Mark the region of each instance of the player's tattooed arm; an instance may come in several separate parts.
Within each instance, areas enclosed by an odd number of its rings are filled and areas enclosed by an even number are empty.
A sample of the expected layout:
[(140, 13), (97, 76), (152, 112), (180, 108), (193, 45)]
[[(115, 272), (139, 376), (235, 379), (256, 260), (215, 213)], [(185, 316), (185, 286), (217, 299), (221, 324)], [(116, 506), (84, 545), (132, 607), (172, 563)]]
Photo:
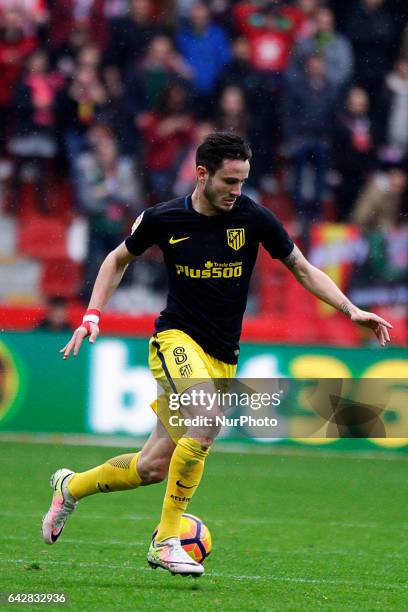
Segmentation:
[(292, 251), (287, 257), (282, 260), (283, 264), (297, 277), (302, 275), (302, 273), (306, 272), (307, 268), (310, 264), (303, 255), (299, 248), (295, 244)]
[(355, 306), (348, 300), (346, 300), (340, 304), (339, 310), (348, 317), (351, 318), (353, 313), (353, 309), (355, 309)]
[(296, 252), (298, 249), (295, 245), (293, 250), (291, 254), (286, 258), (283, 260), (285, 265), (290, 269), (291, 269), (296, 265), (297, 257)]

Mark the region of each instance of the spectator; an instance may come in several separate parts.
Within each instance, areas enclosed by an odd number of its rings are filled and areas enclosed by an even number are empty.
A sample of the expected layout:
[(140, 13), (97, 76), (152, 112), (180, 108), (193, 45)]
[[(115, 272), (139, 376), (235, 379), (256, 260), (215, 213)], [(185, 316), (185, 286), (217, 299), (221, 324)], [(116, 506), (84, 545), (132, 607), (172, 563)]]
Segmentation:
[(94, 67), (85, 65), (77, 65), (72, 81), (59, 97), (58, 102), (58, 109), (60, 128), (65, 150), (65, 154), (70, 165), (74, 163), (78, 156), (86, 147), (86, 133), (89, 128), (100, 116), (107, 101), (106, 91)]
[(407, 184), (407, 172), (403, 169), (399, 167), (393, 167), (385, 171), (378, 173), (368, 180), (360, 196), (356, 202), (351, 217), (352, 222), (365, 228), (373, 228), (390, 229), (398, 224), (401, 212), (403, 208), (404, 200)]
[(297, 21), (293, 14), (293, 9), (284, 3), (265, 0), (259, 2), (244, 0), (235, 5), (234, 11), (235, 25), (237, 30), (249, 39), (251, 51), (251, 64), (253, 68), (271, 74), (280, 74), (286, 70), (290, 54), (295, 38), (297, 30)]
[(384, 0), (360, 0), (355, 9), (351, 12), (346, 25), (346, 34), (352, 43), (356, 60), (355, 75), (357, 82), (367, 90), (372, 97), (381, 88), (383, 79), (392, 59), (393, 49), (395, 42), (395, 33), (391, 17), (384, 5)]
[(107, 101), (100, 114), (101, 120), (105, 124), (109, 125), (116, 137), (121, 154), (135, 157), (138, 144), (136, 129), (134, 125), (134, 118), (132, 113), (128, 113), (128, 109), (125, 98), (125, 89), (120, 72), (116, 66), (106, 66), (103, 72), (103, 81), (107, 96)]
[(40, 30), (46, 26), (49, 16), (47, 4), (47, 0), (0, 0), (0, 17), (8, 10), (13, 10), (19, 13), (21, 17), (23, 29), (26, 36), (35, 36)]
[(208, 7), (203, 2), (196, 2), (192, 7), (188, 23), (179, 29), (176, 36), (176, 43), (181, 53), (193, 70), (192, 82), (195, 88), (197, 109), (202, 114), (208, 113), (211, 102), (211, 97), (215, 89), (217, 80), (223, 69), (231, 57), (230, 43), (227, 34), (221, 27), (213, 23)]
[[(330, 147), (333, 125), (333, 117), (337, 96), (336, 89), (327, 77), (324, 59), (320, 54), (312, 54), (306, 61), (306, 65), (304, 73), (296, 78), (288, 80), (282, 102), (282, 120), (284, 136), (284, 150), (294, 165), (294, 198), (298, 214), (309, 219), (313, 212), (318, 216), (323, 197), (326, 189), (326, 174), (329, 162)], [(305, 171), (310, 165), (314, 172), (314, 186), (313, 193), (309, 196), (305, 195), (303, 176)]]
[(316, 13), (316, 30), (313, 35), (298, 42), (295, 46), (293, 52), (293, 56), (290, 68), (290, 72), (293, 78), (302, 71), (305, 57), (309, 56), (312, 52), (320, 52), (324, 58), (326, 66), (326, 74), (328, 79), (335, 85), (340, 87), (346, 85), (351, 78), (353, 71), (353, 55), (352, 48), (348, 40), (343, 36), (335, 32), (335, 20), (333, 11), (325, 7), (320, 7)]
[(249, 110), (247, 101), (244, 89), (238, 85), (227, 85), (222, 91), (219, 97), (216, 109), (212, 118), (212, 122), (218, 131), (231, 131), (241, 136), (250, 143), (254, 156), (251, 162), (251, 174), (247, 181), (247, 185), (258, 189), (263, 167), (260, 168), (258, 164), (257, 153), (259, 149), (259, 126), (254, 115)]
[(76, 64), (83, 66), (88, 66), (92, 68), (97, 71), (99, 71), (101, 67), (102, 59), (102, 54), (100, 49), (95, 43), (91, 42), (87, 42), (78, 49), (76, 56)]
[(221, 90), (230, 85), (236, 85), (242, 87), (248, 101), (251, 112), (257, 114), (261, 113), (269, 98), (262, 84), (262, 78), (260, 72), (255, 69), (251, 66), (250, 59), (251, 50), (249, 41), (245, 36), (239, 35), (232, 41), (232, 56), (219, 77), (217, 89), (217, 99)]
[(112, 64), (119, 68), (124, 76), (130, 71), (132, 71), (136, 61), (145, 54), (147, 48), (153, 37), (161, 32), (154, 21), (153, 16), (153, 8), (151, 0), (130, 0), (129, 15), (111, 21), (108, 50), (106, 55), (107, 63)]
[(408, 152), (408, 59), (404, 58), (400, 58), (396, 63), (394, 69), (387, 77), (381, 93), (378, 98), (375, 110), (375, 118), (379, 141), (382, 147), (380, 154), (385, 160), (394, 161), (398, 163), (406, 157)]
[(247, 111), (250, 116), (252, 139), (251, 145), (254, 154), (253, 156), (249, 181), (254, 187), (258, 186), (263, 176), (271, 171), (271, 162), (272, 150), (277, 138), (276, 119), (271, 108), (271, 95), (263, 83), (261, 72), (253, 68), (250, 63), (250, 46), (247, 38), (241, 35), (234, 39), (232, 46), (232, 58), (220, 76), (215, 97), (219, 98), (222, 91), (229, 85), (235, 85), (241, 88), (244, 92), (247, 105)]
[(246, 140), (249, 138), (248, 130), (249, 132), (250, 115), (247, 109), (247, 105), (243, 89), (237, 85), (228, 85), (221, 93), (213, 118), (213, 122), (217, 131), (227, 132), (230, 131), (236, 133)]
[(38, 323), (36, 329), (41, 331), (60, 332), (66, 332), (71, 331), (72, 328), (68, 320), (67, 304), (66, 299), (56, 296), (49, 299), (47, 305), (48, 309), (45, 318)]
[(333, 165), (337, 172), (339, 184), (337, 189), (338, 211), (338, 220), (343, 221), (347, 219), (361, 187), (364, 183), (370, 170), (374, 168), (375, 158), (373, 128), (369, 113), (370, 109), (369, 97), (366, 91), (359, 87), (354, 86), (348, 91), (343, 111), (338, 115), (334, 131), (333, 144), (334, 154)]
[(169, 82), (178, 78), (190, 79), (192, 75), (192, 71), (182, 57), (175, 49), (171, 38), (163, 34), (158, 34), (153, 37), (148, 46), (145, 54), (133, 68), (128, 71), (127, 88), (127, 94), (130, 106), (133, 102), (135, 114), (142, 110), (150, 110), (156, 107), (158, 100), (162, 98), (163, 93)]
[(173, 193), (173, 186), (181, 161), (185, 156), (191, 141), (194, 124), (188, 106), (187, 91), (183, 83), (175, 82), (168, 85), (155, 110), (141, 114), (137, 119), (138, 126), (142, 133), (145, 149), (144, 160), (147, 182), (147, 190), (152, 202), (167, 200), (171, 198)]
[(20, 13), (14, 10), (6, 10), (0, 16), (0, 71), (1, 77), (0, 100), (0, 148), (2, 149), (6, 140), (8, 128), (10, 124), (11, 110), (11, 102), (14, 86), (20, 75), (25, 61), (29, 54), (35, 49), (37, 42), (34, 36), (28, 36), (24, 34), (23, 23), (22, 18)]
[(299, 23), (296, 34), (296, 40), (299, 41), (312, 37), (316, 32), (316, 14), (322, 0), (297, 0), (296, 7), (299, 15), (298, 19)]
[(203, 141), (208, 134), (215, 131), (215, 125), (207, 121), (195, 123), (192, 134), (192, 140), (178, 169), (173, 190), (175, 197), (185, 196), (185, 194), (193, 191), (195, 187), (197, 179), (196, 170), (196, 149)]
[(101, 126), (96, 125), (90, 129), (88, 134), (91, 150), (80, 155), (75, 164), (75, 179), (79, 210), (87, 215), (89, 222), (89, 251), (85, 273), (83, 300), (88, 301), (95, 276), (106, 254), (113, 249), (125, 236), (129, 221), (137, 212), (136, 208), (141, 200), (140, 187), (136, 179), (134, 164), (131, 159), (120, 155), (117, 144), (109, 130), (105, 129)]
[(57, 68), (59, 72), (67, 78), (72, 78), (76, 68), (78, 55), (82, 49), (90, 45), (95, 45), (90, 38), (90, 33), (87, 28), (80, 26), (76, 26), (70, 33), (68, 39), (55, 49), (50, 48), (51, 50), (53, 63)]
[(42, 212), (48, 212), (46, 201), (46, 179), (47, 161), (55, 157), (56, 153), (56, 128), (55, 103), (57, 92), (62, 86), (62, 78), (57, 74), (50, 71), (47, 53), (40, 49), (36, 49), (28, 58), (26, 62), (26, 73), (16, 86), (13, 101), (15, 112), (15, 118), (14, 133), (9, 142), (8, 151), (15, 157), (14, 186), (12, 204), (12, 209), (16, 209), (20, 198), (20, 191), (22, 176), (25, 168), (28, 164), (36, 176), (38, 204), (39, 208)]
[[(277, 114), (278, 102), (283, 85), (283, 76), (287, 68), (290, 55), (300, 23), (299, 12), (285, 2), (264, 0), (243, 0), (234, 7), (235, 29), (249, 40), (251, 67), (256, 70), (261, 83), (259, 90), (259, 101), (257, 117), (262, 128), (258, 130), (260, 145), (256, 153), (258, 159), (256, 172), (251, 174), (251, 181), (259, 182), (262, 174), (268, 173), (270, 164), (271, 152), (277, 145), (277, 140), (280, 130), (280, 125)], [(252, 94), (250, 101), (254, 98)]]
[(84, 30), (89, 34), (89, 39), (93, 41), (102, 49), (105, 47), (107, 39), (107, 24), (104, 13), (104, 4), (105, 0), (52, 0), (50, 11), (49, 42), (52, 49), (56, 50), (62, 47), (70, 39), (73, 32), (77, 30)]

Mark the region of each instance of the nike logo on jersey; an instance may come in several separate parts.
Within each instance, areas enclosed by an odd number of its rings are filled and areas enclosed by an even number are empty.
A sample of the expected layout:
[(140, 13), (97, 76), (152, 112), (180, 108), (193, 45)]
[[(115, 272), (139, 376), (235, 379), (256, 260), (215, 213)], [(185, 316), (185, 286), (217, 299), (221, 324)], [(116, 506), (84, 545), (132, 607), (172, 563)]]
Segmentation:
[(175, 239), (172, 237), (170, 238), (169, 243), (171, 245), (173, 245), (186, 240), (190, 238), (189, 236), (187, 237), (186, 237)]
[(176, 485), (182, 487), (180, 488), (190, 489), (195, 487), (197, 485), (187, 486), (186, 486), (182, 484), (181, 483), (179, 480), (176, 483)]

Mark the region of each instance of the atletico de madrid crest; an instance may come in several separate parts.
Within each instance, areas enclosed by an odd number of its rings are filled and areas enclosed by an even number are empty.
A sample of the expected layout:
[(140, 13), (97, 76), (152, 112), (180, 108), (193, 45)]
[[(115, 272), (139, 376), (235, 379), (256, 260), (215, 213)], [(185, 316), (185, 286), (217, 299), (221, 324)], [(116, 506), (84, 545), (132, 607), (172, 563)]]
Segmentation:
[(245, 230), (242, 228), (235, 229), (227, 229), (227, 240), (228, 246), (230, 246), (233, 250), (238, 251), (245, 243)]

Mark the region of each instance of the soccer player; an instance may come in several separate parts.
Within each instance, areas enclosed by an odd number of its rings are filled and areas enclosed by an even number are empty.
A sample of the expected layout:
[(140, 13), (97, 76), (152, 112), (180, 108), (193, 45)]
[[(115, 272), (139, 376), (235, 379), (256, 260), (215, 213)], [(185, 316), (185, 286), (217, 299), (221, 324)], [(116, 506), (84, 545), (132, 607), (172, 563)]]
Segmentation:
[[(215, 380), (233, 378), (237, 367), (242, 320), (246, 305), (249, 283), (260, 243), (286, 266), (308, 291), (345, 314), (355, 323), (373, 330), (382, 347), (388, 342), (391, 324), (375, 314), (363, 311), (352, 304), (328, 276), (308, 262), (273, 213), (240, 193), (249, 173), (251, 154), (250, 147), (238, 136), (227, 133), (209, 134), (197, 150), (196, 159), (197, 184), (192, 194), (147, 209), (136, 219), (130, 236), (106, 257), (98, 273), (87, 312), (69, 342), (61, 351), (64, 359), (77, 354), (84, 339), (88, 336), (91, 343), (97, 340), (101, 312), (119, 283), (128, 264), (155, 243), (162, 249), (169, 278), (168, 304), (157, 319), (154, 334), (150, 341), (149, 365), (153, 375), (166, 392), (190, 393), (200, 391), (215, 392)], [(152, 405), (159, 417), (156, 428), (140, 452), (119, 456), (80, 474), (64, 468), (57, 471), (51, 478), (53, 493), (51, 506), (43, 522), (43, 538), (49, 545), (56, 542), (78, 501), (91, 494), (138, 488), (168, 479), (158, 532), (148, 551), (147, 559), (152, 568), (161, 567), (175, 574), (202, 575), (203, 566), (192, 560), (180, 546), (179, 533), (181, 517), (200, 483), (209, 449), (219, 430), (212, 422), (200, 428), (187, 427), (180, 437), (168, 426), (166, 406), (162, 396)], [(205, 405), (186, 408), (190, 416), (207, 414)], [(221, 408), (214, 406), (211, 416), (215, 416)]]

